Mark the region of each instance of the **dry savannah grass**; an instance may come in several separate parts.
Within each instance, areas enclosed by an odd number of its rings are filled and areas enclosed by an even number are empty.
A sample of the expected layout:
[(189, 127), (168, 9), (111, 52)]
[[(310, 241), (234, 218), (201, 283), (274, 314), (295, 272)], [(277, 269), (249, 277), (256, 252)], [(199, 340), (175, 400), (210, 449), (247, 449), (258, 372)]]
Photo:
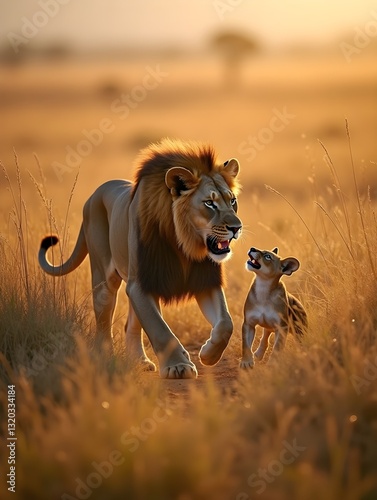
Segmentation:
[[(115, 131), (84, 160), (78, 179), (76, 167), (65, 173), (60, 183), (50, 166), (53, 160), (64, 163), (64, 144), (78, 144), (79, 129), (93, 127), (107, 114), (108, 102), (89, 97), (87, 108), (72, 112), (51, 96), (37, 124), (35, 102), (27, 104), (25, 89), (12, 88), (12, 75), (8, 75), (8, 96), (13, 92), (24, 95), (24, 108), (3, 112), (8, 126), (4, 134), (4, 171), (1, 183), (2, 226), (0, 244), (0, 270), (1, 498), (7, 498), (9, 463), (7, 412), (8, 385), (14, 386), (16, 402), (16, 494), (8, 498), (48, 500), (57, 499), (245, 500), (253, 498), (304, 500), (373, 500), (377, 494), (377, 257), (376, 191), (373, 184), (376, 155), (373, 137), (377, 119), (371, 110), (372, 76), (361, 64), (359, 81), (348, 66), (335, 82), (323, 79), (320, 87), (310, 86), (315, 72), (309, 67), (296, 69), (298, 81), (290, 72), (271, 74), (269, 65), (256, 61), (256, 81), (230, 96), (207, 78), (203, 88), (188, 85), (183, 69), (175, 75), (165, 64), (170, 77), (126, 124), (115, 122)], [(227, 266), (226, 294), (235, 332), (222, 360), (213, 369), (200, 366), (197, 354), (210, 329), (193, 302), (165, 309), (164, 317), (193, 357), (199, 371), (198, 380), (160, 380), (156, 374), (136, 372), (124, 363), (122, 330), (125, 322), (126, 296), (121, 292), (114, 324), (115, 355), (111, 358), (100, 357), (91, 350), (93, 326), (88, 263), (66, 277), (52, 280), (38, 268), (36, 257), (40, 238), (50, 231), (60, 234), (63, 246), (54, 256), (56, 262), (67, 257), (79, 228), (81, 207), (96, 185), (109, 178), (131, 176), (131, 167), (125, 163), (143, 143), (174, 132), (177, 137), (211, 141), (223, 157), (238, 156), (241, 163), (243, 191), (239, 199), (241, 217), (246, 227), (241, 241), (234, 246), (234, 257)], [(283, 255), (293, 254), (303, 263), (299, 271), (285, 281), (288, 289), (300, 298), (308, 311), (309, 331), (300, 346), (291, 338), (276, 364), (259, 363), (251, 372), (239, 372), (243, 307), (251, 279), (244, 267), (250, 245), (269, 249), (278, 245)], [(285, 107), (295, 117), (267, 144), (257, 152), (241, 142), (264, 126)], [(27, 117), (24, 135), (17, 142), (16, 123)], [(62, 120), (50, 123), (47, 109), (56, 107)], [(40, 160), (32, 158), (30, 148), (41, 149)], [(350, 132), (340, 115), (348, 110)], [(52, 89), (57, 82), (50, 73), (45, 76)], [(346, 74), (350, 77), (348, 88), (340, 85)], [(78, 88), (82, 80), (71, 76)], [(13, 158), (11, 144), (17, 147)]]

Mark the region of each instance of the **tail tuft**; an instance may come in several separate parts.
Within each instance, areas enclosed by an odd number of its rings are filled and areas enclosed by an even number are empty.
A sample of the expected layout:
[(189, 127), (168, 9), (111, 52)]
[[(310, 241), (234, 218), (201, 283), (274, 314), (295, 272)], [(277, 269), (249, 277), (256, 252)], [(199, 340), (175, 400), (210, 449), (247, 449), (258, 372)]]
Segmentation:
[(55, 246), (58, 242), (59, 241), (58, 237), (54, 235), (52, 235), (45, 237), (41, 242), (41, 249), (43, 249), (47, 251), (51, 246)]

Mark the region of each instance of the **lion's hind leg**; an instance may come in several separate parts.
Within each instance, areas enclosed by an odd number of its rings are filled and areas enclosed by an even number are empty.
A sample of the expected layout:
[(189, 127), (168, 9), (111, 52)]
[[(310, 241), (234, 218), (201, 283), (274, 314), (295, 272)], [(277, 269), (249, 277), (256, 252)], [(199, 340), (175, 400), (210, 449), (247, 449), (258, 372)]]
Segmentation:
[(115, 269), (107, 273), (101, 272), (99, 268), (94, 265), (92, 259), (91, 263), (92, 271), (92, 284), (93, 302), (96, 321), (96, 332), (95, 345), (97, 349), (104, 350), (110, 354), (113, 352), (112, 339), (112, 328), (113, 316), (117, 300), (117, 294), (122, 280)]
[(83, 223), (91, 267), (93, 303), (96, 321), (96, 331), (95, 346), (101, 353), (105, 352), (111, 355), (113, 353), (112, 338), (112, 328), (113, 316), (116, 304), (118, 290), (121, 284), (122, 280), (116, 269), (115, 265), (113, 261), (109, 241), (109, 232), (108, 215), (105, 207), (103, 203), (103, 187), (97, 190), (89, 199), (84, 207)]
[(147, 356), (144, 349), (143, 340), (140, 322), (130, 302), (129, 304), (129, 313), (126, 325), (125, 324), (126, 347), (126, 359), (133, 364), (141, 364), (143, 370), (150, 371), (156, 371), (156, 366)]

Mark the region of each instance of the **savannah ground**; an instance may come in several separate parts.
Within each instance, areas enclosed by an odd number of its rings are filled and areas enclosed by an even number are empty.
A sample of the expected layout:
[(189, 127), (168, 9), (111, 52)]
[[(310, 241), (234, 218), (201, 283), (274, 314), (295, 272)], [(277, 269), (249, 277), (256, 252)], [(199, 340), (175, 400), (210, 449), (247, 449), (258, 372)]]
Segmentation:
[[(255, 58), (245, 65), (237, 87), (227, 88), (222, 80), (222, 69), (213, 60), (160, 58), (123, 62), (55, 62), (4, 68), (1, 83), (1, 158), (6, 171), (1, 177), (0, 304), (1, 388), (1, 498), (52, 500), (69, 498), (178, 500), (243, 499), (247, 498), (349, 500), (377, 498), (377, 307), (376, 144), (374, 135), (377, 126), (375, 65), (368, 56), (355, 58), (349, 65), (343, 58), (313, 58)], [(61, 234), (63, 258), (68, 256), (79, 230), (82, 205), (99, 184), (111, 178), (131, 178), (133, 161), (140, 148), (165, 136), (212, 142), (222, 159), (239, 158), (243, 190), (239, 198), (239, 212), (245, 226), (242, 240), (234, 245), (234, 258), (226, 265), (228, 306), (234, 321), (234, 335), (221, 361), (213, 369), (201, 366), (197, 355), (210, 330), (194, 302), (164, 309), (167, 322), (190, 353), (199, 370), (198, 380), (161, 381), (157, 374), (134, 372), (123, 360), (123, 331), (128, 303), (123, 288), (120, 292), (114, 325), (115, 358), (99, 360), (91, 348), (94, 319), (91, 306), (89, 262), (67, 277), (52, 280), (37, 268), (37, 253), (41, 237), (52, 231)], [(310, 328), (300, 347), (291, 338), (277, 364), (260, 363), (249, 373), (239, 372), (243, 307), (252, 276), (243, 269), (250, 245), (269, 249), (279, 245), (282, 256), (295, 255), (303, 264), (299, 271), (285, 282), (289, 290), (299, 296), (308, 311)], [(9, 493), (8, 389), (9, 384), (16, 388), (15, 494)], [(96, 130), (106, 120), (106, 130), (87, 155), (82, 154), (80, 168), (66, 155)], [(154, 89), (134, 93), (149, 70), (162, 72)], [(113, 103), (123, 94), (131, 96), (128, 112)]]

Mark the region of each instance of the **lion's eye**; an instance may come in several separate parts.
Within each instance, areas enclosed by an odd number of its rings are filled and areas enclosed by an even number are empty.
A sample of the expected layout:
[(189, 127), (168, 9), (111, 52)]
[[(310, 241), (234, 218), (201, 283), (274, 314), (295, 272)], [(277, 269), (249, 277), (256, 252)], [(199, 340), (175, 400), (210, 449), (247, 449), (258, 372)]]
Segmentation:
[(230, 203), (233, 207), (235, 205), (237, 200), (235, 199), (237, 198), (232, 198), (230, 201)]
[(216, 206), (214, 202), (212, 201), (214, 200), (208, 200), (204, 202), (205, 206), (206, 206), (210, 208), (216, 208)]

